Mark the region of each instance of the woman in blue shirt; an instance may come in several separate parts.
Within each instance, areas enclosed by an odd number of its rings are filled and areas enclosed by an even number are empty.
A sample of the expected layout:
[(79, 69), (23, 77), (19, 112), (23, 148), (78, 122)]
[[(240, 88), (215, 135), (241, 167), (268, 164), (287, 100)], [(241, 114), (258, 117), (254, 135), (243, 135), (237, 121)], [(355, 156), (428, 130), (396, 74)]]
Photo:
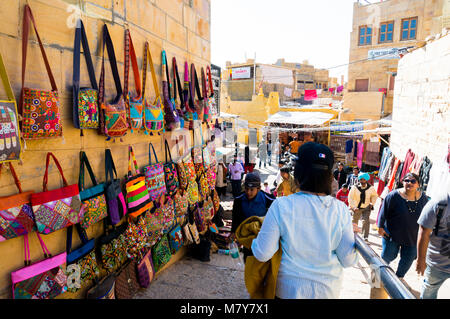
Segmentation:
[(388, 264), (394, 260), (400, 252), (400, 259), (396, 273), (399, 278), (403, 278), (411, 266), (417, 255), (417, 241), (419, 226), (417, 222), (424, 206), (428, 201), (427, 195), (419, 191), (419, 178), (416, 174), (408, 173), (403, 177), (403, 188), (394, 190), (387, 195), (383, 202), (380, 212), (378, 221), (379, 233), (382, 237), (382, 252), (381, 256)]
[(306, 298), (338, 298), (343, 277), (343, 268), (353, 266), (357, 261), (357, 254), (355, 246), (354, 232), (351, 220), (351, 215), (346, 205), (331, 196), (332, 169), (334, 161), (333, 153), (327, 146), (313, 142), (309, 142), (302, 145), (299, 149), (294, 175), (299, 182), (300, 192), (287, 196), (279, 198), (272, 204), (265, 218), (258, 236), (252, 243), (252, 253), (261, 263), (270, 260), (281, 244), (282, 254), (277, 280), (276, 297), (285, 299)]

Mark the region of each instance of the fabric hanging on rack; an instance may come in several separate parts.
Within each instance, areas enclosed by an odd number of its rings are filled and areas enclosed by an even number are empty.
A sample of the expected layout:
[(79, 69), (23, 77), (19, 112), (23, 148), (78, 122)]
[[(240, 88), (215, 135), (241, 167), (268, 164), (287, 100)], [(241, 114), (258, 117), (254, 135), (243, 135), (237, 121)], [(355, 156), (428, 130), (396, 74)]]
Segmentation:
[(359, 142), (357, 146), (357, 165), (360, 169), (362, 166), (363, 157), (364, 151), (364, 144), (363, 142)]
[(380, 142), (370, 142), (370, 141), (366, 143), (365, 152), (365, 161), (364, 159), (365, 164), (372, 166), (378, 166), (379, 164), (379, 156)]
[(426, 155), (422, 160), (422, 164), (419, 170), (419, 177), (421, 186), (423, 191), (426, 191), (428, 186), (429, 178), (430, 171), (432, 167), (432, 163), (428, 157)]
[(345, 153), (351, 153), (353, 149), (353, 140), (350, 139), (346, 141), (345, 144)]
[(400, 180), (401, 181), (408, 171), (409, 167), (414, 159), (415, 158), (415, 154), (413, 153), (411, 149), (410, 148), (407, 152), (407, 153), (403, 162), (404, 163), (403, 166), (402, 171), (399, 178)]
[(389, 182), (387, 185), (389, 191), (392, 191), (394, 186), (395, 181), (395, 177), (398, 169), (401, 162), (400, 160), (396, 158), (395, 161), (395, 162), (390, 175), (389, 178)]

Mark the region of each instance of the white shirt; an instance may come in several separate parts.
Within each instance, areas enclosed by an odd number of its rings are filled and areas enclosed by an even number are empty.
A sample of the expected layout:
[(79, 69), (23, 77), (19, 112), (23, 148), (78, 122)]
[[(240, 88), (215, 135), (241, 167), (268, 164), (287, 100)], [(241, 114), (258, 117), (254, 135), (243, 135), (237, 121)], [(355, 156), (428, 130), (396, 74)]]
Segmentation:
[(356, 250), (353, 229), (349, 209), (345, 204), (330, 196), (318, 196), (299, 192), (288, 196), (277, 198), (270, 207), (257, 237), (252, 244), (252, 253), (261, 263), (270, 260), (281, 244), (282, 252), (281, 262), (277, 279), (276, 295), (280, 298), (338, 298), (343, 275), (343, 268), (352, 266), (357, 262), (358, 256)]

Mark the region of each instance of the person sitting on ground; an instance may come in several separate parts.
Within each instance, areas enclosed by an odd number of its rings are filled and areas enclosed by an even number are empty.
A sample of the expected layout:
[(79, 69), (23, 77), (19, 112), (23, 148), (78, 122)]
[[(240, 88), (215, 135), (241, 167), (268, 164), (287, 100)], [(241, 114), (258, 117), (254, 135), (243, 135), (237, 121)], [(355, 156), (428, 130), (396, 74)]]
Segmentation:
[(362, 230), (364, 239), (368, 242), (368, 238), (370, 229), (370, 214), (373, 209), (377, 199), (378, 195), (374, 187), (368, 183), (370, 176), (368, 173), (359, 173), (358, 178), (359, 182), (351, 187), (348, 197), (348, 200), (350, 209), (353, 213), (353, 223), (357, 225), (361, 218), (363, 222)]
[(342, 188), (337, 192), (336, 197), (339, 200), (343, 202), (348, 206), (349, 205), (348, 200), (348, 196), (349, 192), (347, 184), (344, 183), (342, 186)]
[[(255, 172), (246, 174), (244, 185), (244, 191), (234, 199), (232, 213), (232, 223), (231, 232), (234, 234), (239, 225), (247, 218), (253, 216), (259, 216), (261, 217), (266, 215), (268, 209), (276, 198), (272, 195), (261, 190), (261, 180), (259, 174)], [(244, 257), (245, 259), (249, 252), (244, 249)]]
[(334, 160), (333, 152), (325, 145), (312, 142), (307, 142), (298, 149), (298, 159), (295, 166), (294, 175), (299, 184), (300, 191), (293, 195), (277, 198), (268, 211), (257, 237), (253, 240), (251, 248), (254, 257), (261, 262), (265, 262), (271, 259), (281, 246), (282, 252), (276, 287), (276, 298), (292, 299), (297, 298), (309, 299), (338, 298), (343, 278), (343, 268), (353, 266), (359, 260), (355, 245), (354, 227), (352, 227), (351, 217), (345, 204), (330, 196), (331, 191), (332, 171)]
[(283, 180), (277, 188), (276, 190), (277, 192), (277, 197), (288, 196), (295, 193), (299, 191), (298, 185), (294, 178), (291, 174), (290, 172), (290, 168), (286, 166), (285, 166), (280, 169), (280, 173), (282, 177)]

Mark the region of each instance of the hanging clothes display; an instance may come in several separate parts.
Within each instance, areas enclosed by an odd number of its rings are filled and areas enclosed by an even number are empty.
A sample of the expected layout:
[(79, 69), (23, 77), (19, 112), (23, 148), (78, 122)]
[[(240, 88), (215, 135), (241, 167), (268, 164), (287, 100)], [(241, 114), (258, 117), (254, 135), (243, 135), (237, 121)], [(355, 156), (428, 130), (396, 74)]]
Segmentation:
[(400, 180), (402, 180), (405, 175), (409, 172), (409, 167), (413, 161), (415, 157), (415, 154), (411, 151), (413, 150), (409, 149), (405, 157), (403, 166), (402, 171), (400, 176)]
[(357, 149), (357, 165), (360, 169), (362, 166), (363, 161), (364, 147), (364, 143), (362, 142), (358, 142)]
[(432, 167), (432, 164), (430, 160), (426, 155), (422, 160), (422, 164), (419, 170), (419, 173), (420, 183), (423, 191), (426, 191), (427, 189), (429, 178), (430, 171)]

